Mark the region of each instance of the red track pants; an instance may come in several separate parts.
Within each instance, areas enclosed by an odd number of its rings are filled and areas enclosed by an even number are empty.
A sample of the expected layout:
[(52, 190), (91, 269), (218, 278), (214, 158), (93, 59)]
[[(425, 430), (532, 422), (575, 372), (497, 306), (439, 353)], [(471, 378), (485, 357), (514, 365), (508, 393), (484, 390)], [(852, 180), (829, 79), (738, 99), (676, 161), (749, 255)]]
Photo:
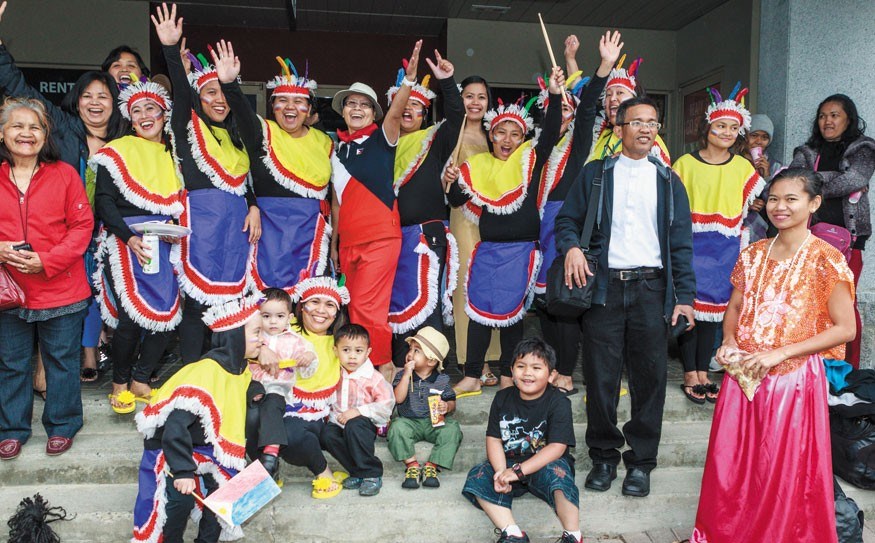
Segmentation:
[(339, 251), (341, 269), (347, 278), (346, 285), (350, 293), (349, 313), (351, 322), (364, 326), (369, 331), (372, 351), (370, 358), (374, 365), (378, 366), (392, 361), (392, 332), (388, 322), (388, 317), (393, 283), (401, 247), (401, 237), (384, 239), (345, 247), (342, 242)]

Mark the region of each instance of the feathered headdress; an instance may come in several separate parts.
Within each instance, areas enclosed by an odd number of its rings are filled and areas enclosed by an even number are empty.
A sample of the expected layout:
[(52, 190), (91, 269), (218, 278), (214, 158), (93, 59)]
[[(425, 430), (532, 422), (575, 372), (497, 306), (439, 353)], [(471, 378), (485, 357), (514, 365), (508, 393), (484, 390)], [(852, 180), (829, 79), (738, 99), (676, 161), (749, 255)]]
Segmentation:
[(500, 123), (506, 121), (511, 121), (521, 127), (525, 135), (534, 128), (534, 121), (529, 115), (529, 110), (533, 104), (537, 100), (537, 96), (530, 99), (526, 106), (521, 106), (522, 98), (515, 103), (508, 104), (504, 104), (500, 98), (497, 99), (498, 107), (490, 110), (484, 115), (483, 122), (485, 128), (490, 131)]
[[(427, 87), (430, 80), (430, 75), (426, 75), (420, 84), (415, 85), (411, 88), (411, 92), (409, 98), (420, 102), (425, 108), (429, 108), (432, 101), (437, 95)], [(389, 88), (387, 92), (388, 104), (392, 103), (394, 97), (399, 90), (406, 74), (405, 68), (400, 68), (396, 78), (395, 85)]]
[(605, 88), (606, 90), (613, 86), (621, 86), (630, 91), (633, 95), (637, 96), (637, 72), (643, 60), (639, 57), (626, 69), (622, 68), (626, 58), (625, 53), (619, 60), (615, 68), (611, 70)]
[(233, 300), (220, 304), (211, 307), (204, 312), (202, 319), (213, 332), (220, 332), (230, 330), (243, 325), (254, 315), (259, 312), (259, 299), (255, 296), (251, 295), (246, 297)]
[(317, 82), (308, 78), (309, 62), (305, 67), (305, 73), (303, 77), (299, 76), (297, 69), (289, 58), (284, 59), (278, 56), (276, 58), (281, 67), (281, 74), (266, 84), (267, 88), (273, 91), (271, 96), (300, 96), (311, 98), (317, 88)]
[(337, 303), (338, 307), (349, 304), (350, 300), (350, 295), (348, 290), (345, 286), (345, 276), (341, 275), (337, 280), (332, 274), (318, 276), (312, 275), (309, 271), (305, 270), (300, 275), (299, 282), (295, 285), (292, 297), (293, 302), (297, 303), (298, 301), (305, 302), (315, 297), (326, 297), (332, 299)]
[[(565, 93), (575, 109), (580, 104), (580, 95), (583, 89), (590, 80), (590, 76), (579, 78), (583, 71), (577, 71), (570, 76), (567, 80)], [(539, 75), (537, 79), (540, 90), (541, 89), (536, 102), (538, 107), (543, 110), (549, 105), (549, 93), (545, 79)]]
[(196, 56), (188, 51), (186, 54), (191, 63), (192, 69), (188, 76), (188, 80), (191, 86), (195, 91), (200, 92), (206, 84), (212, 81), (218, 81), (218, 76), (215, 68), (209, 62), (204, 55), (200, 53)]
[(170, 111), (172, 103), (170, 97), (165, 88), (157, 83), (149, 81), (143, 82), (136, 82), (129, 85), (122, 90), (119, 95), (119, 109), (124, 118), (131, 121), (130, 109), (137, 103), (144, 100), (151, 100), (155, 102), (166, 112)]
[(711, 102), (706, 112), (706, 118), (709, 124), (711, 124), (719, 120), (726, 119), (733, 120), (739, 123), (740, 127), (739, 133), (743, 135), (746, 131), (750, 129), (751, 120), (751, 116), (744, 104), (744, 99), (750, 89), (741, 87), (741, 82), (739, 81), (725, 100), (722, 97), (718, 90), (713, 88), (707, 88)]

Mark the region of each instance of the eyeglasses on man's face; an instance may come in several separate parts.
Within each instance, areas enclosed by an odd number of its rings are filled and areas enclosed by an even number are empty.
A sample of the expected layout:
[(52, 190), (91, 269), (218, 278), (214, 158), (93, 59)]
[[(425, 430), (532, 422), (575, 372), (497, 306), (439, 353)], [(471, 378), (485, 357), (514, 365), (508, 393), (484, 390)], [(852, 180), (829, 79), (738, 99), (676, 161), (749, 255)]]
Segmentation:
[(634, 129), (639, 130), (646, 128), (656, 131), (661, 130), (662, 124), (658, 122), (647, 122), (635, 120), (628, 122), (624, 123), (620, 123), (620, 126), (630, 126)]

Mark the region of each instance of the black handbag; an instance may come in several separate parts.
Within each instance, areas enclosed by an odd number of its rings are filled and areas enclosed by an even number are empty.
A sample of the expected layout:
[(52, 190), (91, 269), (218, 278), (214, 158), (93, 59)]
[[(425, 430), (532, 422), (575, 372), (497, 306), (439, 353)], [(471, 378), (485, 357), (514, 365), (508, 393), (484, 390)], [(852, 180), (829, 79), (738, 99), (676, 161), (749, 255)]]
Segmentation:
[[(580, 316), (591, 306), (596, 276), (588, 277), (585, 286), (579, 287), (572, 282), (570, 290), (565, 283), (565, 255), (563, 254), (554, 260), (547, 272), (546, 291), (546, 309), (552, 315), (560, 317), (575, 318)], [(598, 258), (589, 254), (591, 240), (594, 226), (596, 222), (601, 223), (602, 204), (603, 200), (602, 180), (605, 168), (603, 163), (602, 169), (594, 180), (590, 192), (584, 224), (580, 240), (580, 247), (584, 254), (589, 269), (595, 274), (598, 266)]]

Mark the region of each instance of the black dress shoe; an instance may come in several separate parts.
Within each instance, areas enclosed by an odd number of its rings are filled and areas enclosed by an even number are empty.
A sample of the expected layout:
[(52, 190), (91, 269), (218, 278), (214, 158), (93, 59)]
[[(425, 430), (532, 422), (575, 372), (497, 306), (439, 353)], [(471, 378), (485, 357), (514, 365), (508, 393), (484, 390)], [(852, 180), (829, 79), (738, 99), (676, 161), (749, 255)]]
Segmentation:
[(617, 467), (609, 464), (594, 464), (587, 476), (585, 482), (585, 488), (598, 491), (606, 491), (611, 488), (611, 483), (617, 476)]
[(649, 473), (637, 468), (629, 468), (622, 485), (622, 494), (627, 496), (642, 497), (648, 496), (650, 492), (650, 478)]
[(262, 454), (260, 457), (260, 461), (264, 468), (275, 481), (277, 480), (279, 471), (279, 462), (277, 456), (270, 454)]

